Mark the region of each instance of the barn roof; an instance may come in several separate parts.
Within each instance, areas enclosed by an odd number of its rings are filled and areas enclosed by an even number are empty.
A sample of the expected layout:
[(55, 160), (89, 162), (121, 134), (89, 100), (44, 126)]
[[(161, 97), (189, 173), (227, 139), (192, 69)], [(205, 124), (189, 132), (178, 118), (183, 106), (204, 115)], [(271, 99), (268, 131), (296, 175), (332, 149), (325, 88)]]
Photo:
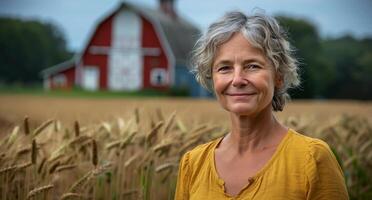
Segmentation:
[(160, 26), (171, 49), (176, 61), (176, 65), (185, 65), (191, 51), (196, 41), (200, 35), (200, 30), (192, 24), (185, 19), (178, 15), (178, 17), (172, 17), (166, 14), (158, 9), (154, 9), (126, 2), (122, 2), (121, 8), (126, 7), (132, 8), (137, 11), (141, 14), (148, 17), (153, 21), (156, 21)]
[[(181, 66), (179, 65), (187, 66), (187, 60), (196, 41), (200, 35), (200, 30), (192, 24), (185, 19), (178, 15), (176, 18), (169, 16), (158, 9), (149, 8), (142, 5), (126, 2), (128, 1), (123, 1), (120, 6), (110, 13), (99, 20), (93, 30), (96, 30), (99, 24), (100, 24), (113, 14), (119, 11), (123, 8), (127, 8), (132, 9), (145, 17), (152, 22), (154, 26), (158, 26), (156, 28), (161, 29), (159, 34), (164, 34), (164, 39), (166, 43), (166, 48), (169, 46), (171, 53), (174, 57), (176, 66)], [(59, 64), (53, 66), (42, 71), (41, 74), (44, 77), (48, 75), (54, 74), (67, 69), (73, 67), (75, 63), (79, 63), (83, 54), (77, 54), (71, 59)], [(82, 50), (85, 51), (88, 46), (90, 40), (92, 39), (93, 35), (91, 35), (88, 39)]]
[(68, 69), (74, 67), (75, 67), (75, 59), (73, 58), (69, 60), (68, 60), (53, 66), (43, 70), (39, 73), (44, 77), (50, 75), (52, 75)]

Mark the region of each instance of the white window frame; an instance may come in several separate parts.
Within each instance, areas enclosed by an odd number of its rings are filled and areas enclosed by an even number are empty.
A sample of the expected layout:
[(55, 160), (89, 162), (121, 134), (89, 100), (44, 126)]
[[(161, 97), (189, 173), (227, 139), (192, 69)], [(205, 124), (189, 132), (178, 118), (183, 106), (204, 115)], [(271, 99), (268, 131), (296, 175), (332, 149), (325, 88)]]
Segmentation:
[[(151, 85), (156, 86), (163, 86), (167, 85), (169, 81), (168, 77), (168, 73), (166, 69), (162, 68), (154, 68), (151, 70), (150, 77), (150, 81)], [(160, 75), (161, 79), (161, 81), (159, 84), (158, 80), (157, 80)]]

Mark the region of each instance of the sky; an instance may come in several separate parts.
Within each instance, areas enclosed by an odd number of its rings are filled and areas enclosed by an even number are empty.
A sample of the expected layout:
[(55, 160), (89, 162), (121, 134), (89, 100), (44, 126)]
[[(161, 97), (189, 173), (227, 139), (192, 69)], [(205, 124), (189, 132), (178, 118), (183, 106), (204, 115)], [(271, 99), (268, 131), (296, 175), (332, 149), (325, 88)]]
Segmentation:
[[(372, 0), (175, 0), (175, 8), (178, 14), (187, 19), (198, 27), (204, 32), (209, 24), (222, 16), (225, 12), (233, 10), (239, 10), (248, 14), (258, 8), (271, 15), (283, 15), (305, 19), (317, 26), (319, 33), (322, 37), (338, 37), (346, 34), (350, 34), (358, 38), (368, 37), (372, 37)], [(56, 24), (64, 33), (69, 49), (75, 51), (81, 50), (97, 21), (116, 8), (122, 0), (0, 0), (0, 16), (8, 16), (26, 19), (35, 19)], [(126, 0), (126, 1), (154, 8), (158, 8), (158, 0)]]

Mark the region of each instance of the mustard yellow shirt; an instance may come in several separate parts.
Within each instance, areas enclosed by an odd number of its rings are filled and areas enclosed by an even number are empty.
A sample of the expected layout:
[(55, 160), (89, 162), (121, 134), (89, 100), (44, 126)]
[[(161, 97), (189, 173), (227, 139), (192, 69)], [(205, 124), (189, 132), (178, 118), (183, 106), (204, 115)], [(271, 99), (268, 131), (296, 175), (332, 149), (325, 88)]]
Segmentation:
[(180, 162), (177, 185), (175, 196), (175, 200), (224, 200), (228, 199), (245, 200), (298, 200), (302, 199), (311, 200), (344, 200), (348, 199), (348, 195), (342, 171), (334, 155), (327, 144), (321, 140), (308, 137), (300, 134), (290, 129), (282, 140), (273, 156), (259, 172), (247, 182), (247, 184), (240, 192), (237, 196), (230, 196), (224, 193), (224, 181), (219, 178), (215, 167), (214, 156), (214, 151), (222, 138), (217, 139), (208, 143), (198, 146), (184, 155)]

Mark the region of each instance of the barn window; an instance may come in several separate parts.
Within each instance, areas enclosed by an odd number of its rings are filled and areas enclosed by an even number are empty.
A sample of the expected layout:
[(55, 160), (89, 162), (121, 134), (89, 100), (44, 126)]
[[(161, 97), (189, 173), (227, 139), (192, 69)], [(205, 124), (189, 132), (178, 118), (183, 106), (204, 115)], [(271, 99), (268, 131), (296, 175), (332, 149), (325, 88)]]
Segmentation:
[(167, 78), (167, 74), (166, 69), (160, 68), (153, 68), (151, 71), (151, 84), (155, 86), (163, 86), (167, 84), (168, 82)]
[(53, 85), (56, 87), (65, 87), (67, 84), (67, 80), (65, 75), (63, 74), (59, 74), (53, 77)]

